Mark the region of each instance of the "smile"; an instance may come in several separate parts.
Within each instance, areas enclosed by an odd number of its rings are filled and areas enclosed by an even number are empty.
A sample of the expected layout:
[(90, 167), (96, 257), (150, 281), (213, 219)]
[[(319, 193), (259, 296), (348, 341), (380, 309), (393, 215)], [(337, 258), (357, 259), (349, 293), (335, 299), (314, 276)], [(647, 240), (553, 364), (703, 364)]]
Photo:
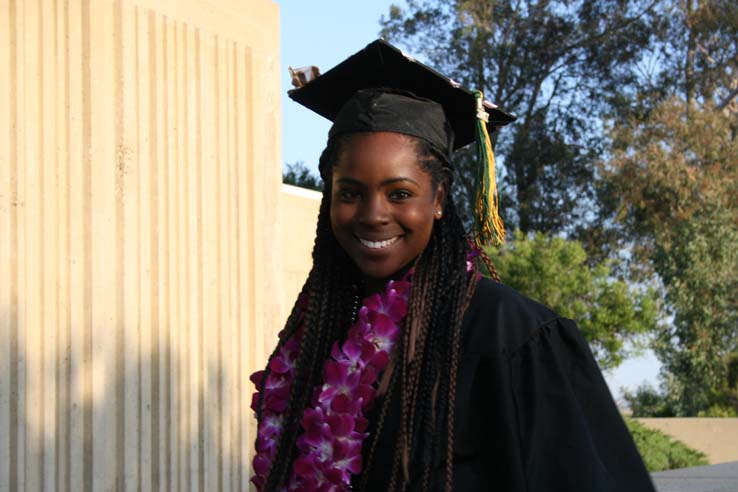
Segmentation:
[(385, 248), (390, 246), (395, 243), (399, 240), (401, 236), (395, 236), (395, 237), (380, 241), (370, 241), (362, 238), (358, 238), (358, 239), (362, 245), (370, 249), (374, 249), (376, 250)]

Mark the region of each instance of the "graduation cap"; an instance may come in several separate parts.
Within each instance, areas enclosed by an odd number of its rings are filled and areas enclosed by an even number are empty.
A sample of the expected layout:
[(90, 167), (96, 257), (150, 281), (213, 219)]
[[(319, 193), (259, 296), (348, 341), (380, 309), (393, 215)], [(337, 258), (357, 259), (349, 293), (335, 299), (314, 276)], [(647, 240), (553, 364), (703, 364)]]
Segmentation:
[(287, 93), (292, 99), (334, 122), (328, 136), (367, 131), (387, 131), (405, 134), (426, 140), (450, 165), (453, 151), (476, 141), (479, 155), (476, 186), (474, 239), (479, 247), (490, 242), (501, 243), (506, 233), (498, 211), (499, 206), (495, 181), (495, 167), (489, 133), (515, 120), (514, 116), (502, 111), (485, 99), (480, 91), (471, 91), (381, 39), (375, 41), (322, 75), (316, 67), (308, 67), (290, 71), (295, 88)]

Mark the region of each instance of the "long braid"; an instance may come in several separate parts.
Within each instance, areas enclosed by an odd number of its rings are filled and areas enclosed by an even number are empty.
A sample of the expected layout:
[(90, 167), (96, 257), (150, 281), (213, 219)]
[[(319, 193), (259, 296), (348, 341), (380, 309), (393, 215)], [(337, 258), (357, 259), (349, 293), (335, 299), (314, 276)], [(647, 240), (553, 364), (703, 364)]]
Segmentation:
[(493, 263), (487, 254), (483, 251), (480, 252), (480, 257), (484, 264), (491, 278), (497, 282), (501, 282), (500, 276), (495, 267)]
[[(409, 453), (408, 446), (413, 447), (417, 444), (416, 421), (423, 421), (425, 411), (418, 415), (416, 410), (418, 401), (429, 401), (428, 396), (423, 390), (422, 384), (432, 380), (432, 360), (426, 357), (428, 336), (430, 318), (429, 313), (434, 307), (442, 305), (438, 299), (428, 299), (425, 292), (419, 292), (419, 310), (418, 314), (422, 320), (420, 324), (421, 328), (417, 334), (417, 349), (412, 360), (408, 360), (410, 368), (407, 383), (409, 389), (408, 396), (410, 403), (408, 410), (407, 423), (404, 433), (409, 436), (414, 436), (405, 441), (403, 453), (404, 478), (406, 482), (409, 478), (408, 468)], [(436, 287), (438, 276), (434, 278), (420, 279), (425, 284), (430, 284), (428, 291), (435, 292), (437, 297), (439, 293)], [(438, 256), (433, 254), (432, 247), (429, 256), (430, 270), (434, 270), (432, 265), (438, 261)], [(423, 373), (427, 377), (420, 377)]]
[[(403, 381), (406, 388), (402, 395), (402, 424), (400, 434), (402, 438), (402, 452), (401, 457), (404, 483), (409, 480), (409, 451), (413, 444), (415, 410), (418, 389), (417, 380), (424, 357), (427, 328), (423, 314), (426, 296), (425, 289), (417, 289), (411, 296), (411, 310), (408, 315), (412, 317), (411, 329), (404, 332), (405, 348), (403, 370)], [(424, 286), (428, 284), (428, 279), (422, 278), (424, 273), (419, 267), (417, 283)]]
[[(445, 492), (451, 492), (453, 489), (453, 458), (455, 411), (455, 405), (450, 403), (447, 413), (447, 446), (446, 461)], [(460, 345), (460, 330), (453, 330), (452, 338), (451, 363), (451, 369), (449, 375), (449, 402), (455, 402)], [(465, 295), (464, 303), (459, 306), (455, 314), (455, 319), (460, 323), (467, 308), (477, 282), (475, 272), (469, 280)]]
[[(380, 413), (377, 421), (376, 430), (371, 438), (371, 444), (367, 455), (367, 459), (364, 465), (366, 469), (369, 469), (373, 460), (376, 448), (379, 441), (379, 436), (383, 427), (391, 402), (391, 398), (387, 397), (383, 401), (380, 409)], [(387, 392), (387, 394), (391, 394), (398, 379), (397, 372), (394, 371), (390, 376), (390, 380)], [(362, 478), (361, 484), (359, 490), (363, 492), (366, 490), (369, 475), (365, 473)]]

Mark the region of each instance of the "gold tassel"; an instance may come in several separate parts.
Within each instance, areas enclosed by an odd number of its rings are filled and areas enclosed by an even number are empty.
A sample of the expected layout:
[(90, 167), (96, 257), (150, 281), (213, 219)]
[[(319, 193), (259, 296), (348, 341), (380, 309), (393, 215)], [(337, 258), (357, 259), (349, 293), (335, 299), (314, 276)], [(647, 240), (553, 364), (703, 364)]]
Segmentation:
[(498, 245), (503, 243), (506, 233), (502, 219), (499, 213), (499, 200), (496, 179), (495, 161), (490, 138), (487, 129), (488, 114), (483, 107), (483, 95), (481, 91), (474, 91), (477, 101), (477, 141), (479, 164), (476, 186), (475, 207), (475, 217), (474, 240), (477, 247), (482, 248), (491, 243)]

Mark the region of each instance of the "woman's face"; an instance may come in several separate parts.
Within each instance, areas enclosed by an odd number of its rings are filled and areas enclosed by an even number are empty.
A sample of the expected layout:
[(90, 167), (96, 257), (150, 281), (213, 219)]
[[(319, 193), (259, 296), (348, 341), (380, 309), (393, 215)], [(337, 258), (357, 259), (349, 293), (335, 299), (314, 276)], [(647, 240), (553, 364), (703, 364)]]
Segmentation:
[(372, 279), (387, 279), (407, 265), (423, 251), (430, 239), (434, 221), (440, 217), (444, 195), (443, 186), (434, 187), (431, 178), (418, 161), (415, 141), (404, 135), (387, 132), (371, 132), (352, 135), (340, 153), (338, 161), (333, 169), (331, 206), (330, 213), (332, 230), (339, 243), (364, 275)]

